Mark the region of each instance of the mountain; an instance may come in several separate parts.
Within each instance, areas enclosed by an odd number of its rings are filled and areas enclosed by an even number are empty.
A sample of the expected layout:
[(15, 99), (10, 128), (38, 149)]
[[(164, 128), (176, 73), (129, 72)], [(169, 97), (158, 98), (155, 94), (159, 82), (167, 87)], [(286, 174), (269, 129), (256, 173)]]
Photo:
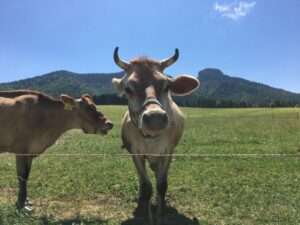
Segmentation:
[(113, 77), (120, 77), (124, 74), (122, 72), (116, 73), (91, 73), (81, 74), (63, 70), (60, 70), (43, 75), (31, 78), (8, 83), (4, 83), (0, 84), (0, 90), (23, 89), (31, 89), (41, 91), (54, 96), (57, 96), (63, 93), (78, 97), (82, 94), (87, 93), (91, 95), (95, 95), (110, 94), (114, 93), (111, 81)]
[(300, 104), (300, 94), (298, 94), (280, 89), (271, 87), (260, 83), (254, 82), (239, 78), (226, 75), (221, 71), (217, 69), (209, 69), (211, 68), (202, 70), (198, 74), (198, 79), (200, 80), (201, 84), (200, 88), (197, 94), (202, 97), (219, 100), (228, 101), (239, 102), (243, 102), (248, 104), (260, 106), (261, 105), (268, 105), (282, 102), (289, 103)]
[[(202, 70), (198, 74), (198, 78), (201, 83), (199, 90), (191, 96), (183, 97), (175, 97), (175, 99), (180, 105), (191, 106), (222, 107), (257, 106), (289, 106), (300, 105), (300, 94), (294, 93), (280, 89), (271, 87), (260, 83), (254, 82), (239, 78), (226, 75), (220, 70), (211, 68)], [(123, 72), (115, 73), (93, 73), (81, 74), (63, 70), (60, 70), (43, 75), (23, 80), (7, 83), (0, 84), (0, 90), (23, 89), (29, 89), (38, 90), (54, 96), (58, 96), (62, 93), (68, 94), (77, 97), (84, 93), (88, 93), (97, 97), (97, 103), (110, 104), (123, 104), (124, 100), (118, 99), (112, 86), (111, 81), (113, 77), (119, 77), (123, 76)]]

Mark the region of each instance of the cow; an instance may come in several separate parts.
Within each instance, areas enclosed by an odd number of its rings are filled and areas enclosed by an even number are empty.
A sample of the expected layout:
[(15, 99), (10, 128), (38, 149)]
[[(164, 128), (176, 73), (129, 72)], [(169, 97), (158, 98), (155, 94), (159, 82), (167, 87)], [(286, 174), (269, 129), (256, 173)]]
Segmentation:
[[(164, 69), (176, 62), (179, 56), (179, 50), (175, 48), (175, 55), (161, 61), (157, 61), (146, 57), (139, 57), (129, 62), (120, 59), (118, 52), (119, 47), (115, 47), (113, 59), (117, 65), (125, 71), (125, 75), (121, 78), (113, 78), (112, 82), (118, 93), (125, 96), (128, 100), (128, 111), (123, 116), (121, 134), (124, 149), (125, 147), (131, 155), (139, 177), (139, 194), (137, 212), (142, 212), (147, 215), (147, 219), (150, 224), (162, 224), (165, 205), (165, 197), (168, 186), (167, 176), (174, 149), (178, 143), (183, 133), (184, 127), (184, 117), (178, 106), (172, 99), (171, 95), (183, 96), (191, 93), (199, 87), (200, 83), (196, 78), (186, 75), (179, 76), (174, 79), (164, 73)], [(151, 207), (152, 185), (148, 176), (145, 164), (147, 160), (156, 177), (157, 199), (156, 215), (153, 219)]]
[(16, 90), (12, 91), (0, 91), (0, 153), (6, 152), (16, 154), (16, 166), (18, 179), (19, 189), (16, 205), (18, 211), (23, 210), (27, 213), (33, 209), (27, 198), (27, 182), (30, 172), (33, 159), (45, 151), (49, 147), (54, 144), (59, 137), (65, 132), (71, 129), (82, 129), (84, 133), (91, 134), (106, 134), (113, 126), (112, 122), (105, 117), (101, 112), (97, 111), (96, 106), (91, 97), (87, 94), (78, 99), (65, 95), (61, 95), (59, 100), (40, 92), (28, 90)]

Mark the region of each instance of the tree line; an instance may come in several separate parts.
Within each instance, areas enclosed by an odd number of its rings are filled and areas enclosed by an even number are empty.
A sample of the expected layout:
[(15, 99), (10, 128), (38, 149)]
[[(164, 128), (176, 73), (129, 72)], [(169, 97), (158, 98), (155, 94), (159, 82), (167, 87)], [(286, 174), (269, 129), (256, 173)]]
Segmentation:
[[(293, 101), (273, 100), (262, 102), (257, 102), (237, 101), (222, 99), (216, 99), (208, 98), (200, 96), (195, 96), (191, 96), (183, 97), (173, 97), (174, 101), (180, 106), (187, 107), (196, 107), (219, 108), (237, 108), (260, 107), (300, 107), (299, 102)], [(127, 99), (123, 97), (120, 97), (116, 94), (105, 94), (93, 96), (95, 103), (101, 105), (127, 105)]]

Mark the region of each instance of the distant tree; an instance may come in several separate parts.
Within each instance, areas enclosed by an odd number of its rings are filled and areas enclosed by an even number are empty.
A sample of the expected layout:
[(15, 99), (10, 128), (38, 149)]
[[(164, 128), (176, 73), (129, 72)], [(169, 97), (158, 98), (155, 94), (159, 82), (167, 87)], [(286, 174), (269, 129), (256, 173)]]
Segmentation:
[(127, 104), (127, 100), (126, 99), (115, 94), (103, 94), (105, 95), (95, 96), (93, 98), (96, 104), (101, 105), (125, 105)]

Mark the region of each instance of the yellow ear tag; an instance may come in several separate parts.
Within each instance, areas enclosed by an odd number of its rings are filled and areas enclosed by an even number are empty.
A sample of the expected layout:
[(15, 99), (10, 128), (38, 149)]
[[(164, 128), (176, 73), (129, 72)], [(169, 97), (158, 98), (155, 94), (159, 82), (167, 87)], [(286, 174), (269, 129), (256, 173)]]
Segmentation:
[(72, 111), (73, 110), (73, 106), (70, 104), (66, 103), (64, 107), (64, 110), (68, 111)]

